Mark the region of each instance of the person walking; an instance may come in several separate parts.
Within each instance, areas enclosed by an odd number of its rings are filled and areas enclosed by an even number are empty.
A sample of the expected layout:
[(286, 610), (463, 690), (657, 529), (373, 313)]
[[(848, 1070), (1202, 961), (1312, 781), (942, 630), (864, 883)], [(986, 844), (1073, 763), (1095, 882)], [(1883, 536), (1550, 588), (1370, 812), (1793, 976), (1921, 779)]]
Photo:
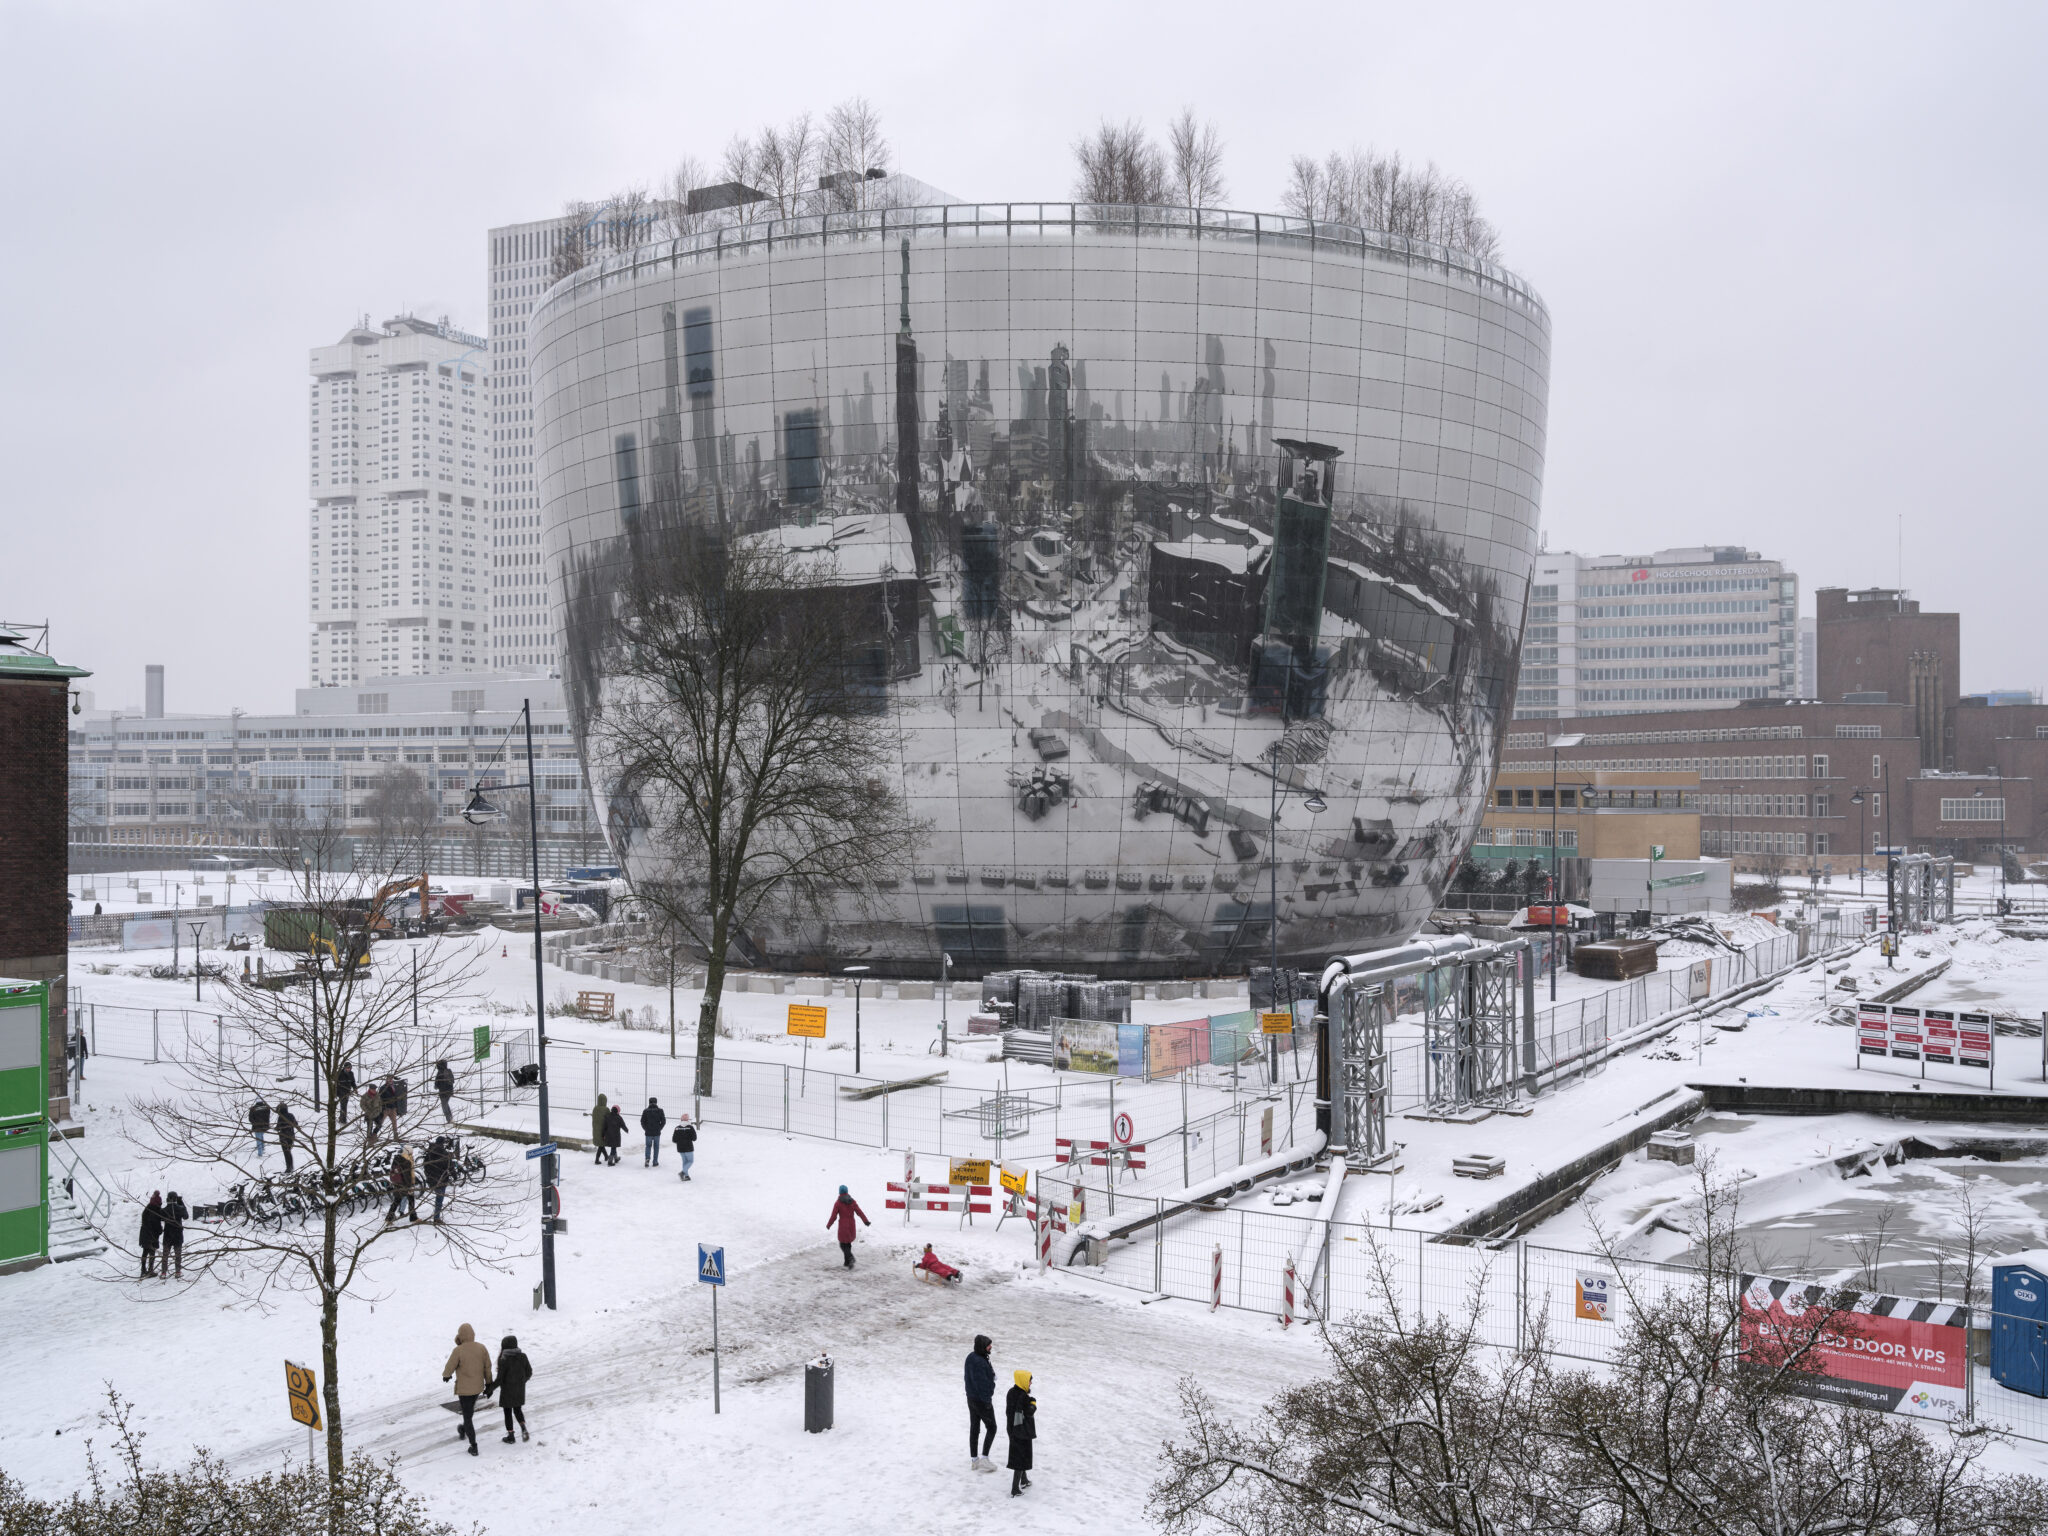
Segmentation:
[(277, 1137), (284, 1160), (286, 1174), (293, 1172), (293, 1152), (299, 1124), (285, 1100), (280, 1098), (273, 1113)]
[(438, 1061), (433, 1079), (433, 1086), (444, 1115), (444, 1123), (452, 1123), (451, 1100), (456, 1088), (456, 1078), (447, 1059)]
[(591, 1113), (591, 1144), (595, 1152), (595, 1163), (600, 1164), (604, 1162), (604, 1138), (610, 1115), (610, 1106), (607, 1094), (599, 1093)]
[(691, 1168), (693, 1164), (697, 1130), (686, 1112), (679, 1116), (676, 1128), (672, 1135), (672, 1141), (680, 1160), (679, 1181), (691, 1181)]
[(440, 1225), (442, 1207), (453, 1176), (455, 1163), (454, 1150), (447, 1136), (436, 1136), (428, 1146), (423, 1163), (423, 1172), (426, 1184), (433, 1196), (432, 1223)]
[(519, 1439), (530, 1439), (523, 1413), (526, 1385), (533, 1375), (529, 1357), (519, 1348), (516, 1336), (508, 1335), (503, 1338), (497, 1362), (494, 1386), (504, 1416), (505, 1432), (502, 1440), (507, 1444), (514, 1443), (514, 1425), (516, 1417)]
[(666, 1112), (659, 1107), (657, 1099), (650, 1097), (647, 1106), (640, 1115), (640, 1124), (644, 1135), (643, 1166), (658, 1166), (661, 1133), (667, 1122)]
[(825, 1225), (829, 1228), (837, 1223), (837, 1240), (843, 1255), (843, 1267), (851, 1271), (855, 1266), (852, 1244), (855, 1236), (854, 1221), (856, 1217), (865, 1225), (872, 1225), (850, 1193), (847, 1186), (842, 1184), (839, 1188), (838, 1195)]
[[(993, 1400), (996, 1380), (991, 1358), (992, 1342), (987, 1335), (974, 1336), (972, 1349), (964, 1364), (965, 1387), (969, 1414), (970, 1469), (979, 1472), (992, 1473), (996, 1470), (989, 1455), (997, 1429)], [(977, 1430), (985, 1431), (981, 1438), (977, 1439)]]
[(404, 1144), (400, 1143), (390, 1166), (388, 1178), (392, 1194), (386, 1217), (386, 1225), (396, 1222), (398, 1206), (404, 1202), (411, 1222), (418, 1222), (415, 1188), (415, 1170), (412, 1155)]
[(1033, 1466), (1033, 1443), (1035, 1439), (1035, 1400), (1030, 1391), (1032, 1376), (1028, 1370), (1016, 1370), (1013, 1377), (1014, 1384), (1006, 1395), (1005, 1422), (1008, 1435), (1007, 1465), (1012, 1471), (1011, 1497), (1018, 1496), (1032, 1485), (1028, 1474)]
[(363, 1088), (360, 1098), (361, 1114), (366, 1134), (366, 1143), (373, 1144), (376, 1139), (382, 1114), (382, 1104), (380, 1092), (374, 1083)]
[[(391, 1079), (394, 1091), (396, 1117), (404, 1117), (409, 1111), (409, 1083), (402, 1074), (394, 1073)], [(394, 1118), (394, 1131), (398, 1122)]]
[(184, 1244), (184, 1223), (190, 1213), (179, 1192), (171, 1191), (163, 1207), (162, 1255), (159, 1271), (159, 1277), (167, 1277), (174, 1266), (176, 1278), (182, 1278), (182, 1248)]
[(145, 1279), (156, 1273), (158, 1251), (162, 1237), (164, 1218), (161, 1192), (153, 1191), (142, 1212), (139, 1235), (141, 1251), (141, 1274)]
[(604, 1149), (606, 1159), (610, 1166), (617, 1166), (620, 1158), (620, 1151), (626, 1132), (626, 1126), (622, 1112), (616, 1104), (610, 1107), (604, 1130)]
[(271, 1118), (271, 1109), (267, 1102), (259, 1098), (248, 1109), (248, 1121), (254, 1137), (259, 1162), (265, 1154), (265, 1137), (270, 1128)]
[(473, 1418), (477, 1398), (490, 1390), (493, 1383), (491, 1359), (487, 1349), (476, 1342), (473, 1328), (467, 1322), (459, 1327), (455, 1339), (455, 1346), (444, 1367), (442, 1381), (454, 1380), (455, 1392), (461, 1411), (458, 1439), (466, 1439), (471, 1456), (479, 1454)]
[(335, 1075), (331, 1085), (332, 1096), (339, 1113), (339, 1123), (345, 1127), (351, 1103), (355, 1100), (358, 1089), (357, 1080), (349, 1062), (344, 1059)]
[(379, 1115), (381, 1120), (388, 1123), (395, 1138), (399, 1134), (398, 1125), (400, 1090), (395, 1075), (388, 1074), (378, 1087)]
[(84, 1084), (84, 1066), (87, 1058), (90, 1054), (85, 1030), (81, 1027), (73, 1031), (70, 1042), (72, 1061), (72, 1073), (77, 1083)]

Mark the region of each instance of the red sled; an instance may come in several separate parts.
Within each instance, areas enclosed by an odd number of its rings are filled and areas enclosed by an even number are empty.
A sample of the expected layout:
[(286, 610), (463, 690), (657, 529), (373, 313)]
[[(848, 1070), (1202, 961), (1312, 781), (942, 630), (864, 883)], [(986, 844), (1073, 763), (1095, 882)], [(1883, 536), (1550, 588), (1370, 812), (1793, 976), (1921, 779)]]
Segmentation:
[(922, 1279), (929, 1279), (948, 1284), (959, 1284), (962, 1278), (960, 1269), (945, 1263), (936, 1256), (930, 1245), (926, 1245), (923, 1254), (913, 1266), (913, 1274)]

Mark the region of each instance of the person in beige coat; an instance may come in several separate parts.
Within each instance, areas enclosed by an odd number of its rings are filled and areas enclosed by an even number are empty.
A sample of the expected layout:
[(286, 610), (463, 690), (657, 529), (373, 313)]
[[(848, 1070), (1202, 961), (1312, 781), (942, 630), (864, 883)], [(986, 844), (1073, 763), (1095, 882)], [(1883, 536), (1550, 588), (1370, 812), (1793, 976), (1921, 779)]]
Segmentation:
[(473, 1415), (477, 1398), (491, 1389), (492, 1383), (492, 1367), (488, 1350), (476, 1341), (473, 1327), (466, 1323), (459, 1327), (455, 1340), (455, 1346), (444, 1367), (443, 1382), (453, 1379), (462, 1417), (457, 1438), (467, 1440), (469, 1455), (479, 1455)]

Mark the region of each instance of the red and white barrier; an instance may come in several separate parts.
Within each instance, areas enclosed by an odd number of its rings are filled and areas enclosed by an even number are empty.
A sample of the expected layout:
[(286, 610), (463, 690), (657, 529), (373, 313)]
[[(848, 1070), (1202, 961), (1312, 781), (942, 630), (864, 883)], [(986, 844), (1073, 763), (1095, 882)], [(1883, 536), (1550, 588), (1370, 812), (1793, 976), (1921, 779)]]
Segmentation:
[(1285, 1264), (1283, 1275), (1283, 1292), (1282, 1311), (1279, 1318), (1283, 1328), (1290, 1327), (1295, 1317), (1295, 1287), (1296, 1273), (1293, 1259), (1289, 1257)]
[(1223, 1292), (1224, 1261), (1220, 1243), (1213, 1247), (1212, 1255), (1211, 1292), (1212, 1292), (1211, 1309), (1212, 1313), (1220, 1308)]
[(992, 1209), (993, 1187), (984, 1185), (927, 1184), (917, 1179), (906, 1182), (890, 1181), (887, 1186), (885, 1209), (911, 1211), (916, 1210), (971, 1214), (988, 1214)]
[(1077, 1143), (1071, 1138), (1055, 1138), (1056, 1155), (1059, 1162), (1067, 1165), (1082, 1160), (1095, 1167), (1109, 1166), (1114, 1152), (1117, 1164), (1134, 1169), (1146, 1168), (1146, 1143), (1122, 1144), (1099, 1140)]

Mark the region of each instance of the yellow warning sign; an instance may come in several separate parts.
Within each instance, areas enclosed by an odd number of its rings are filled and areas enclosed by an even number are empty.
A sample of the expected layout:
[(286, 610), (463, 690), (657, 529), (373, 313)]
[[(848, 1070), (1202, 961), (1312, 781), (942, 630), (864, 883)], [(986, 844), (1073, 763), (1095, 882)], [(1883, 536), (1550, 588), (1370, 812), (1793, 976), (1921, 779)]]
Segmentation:
[(286, 1360), (287, 1385), (290, 1413), (293, 1420), (316, 1431), (322, 1427), (317, 1401), (317, 1375), (309, 1368), (301, 1366)]
[(1260, 1012), (1259, 1017), (1263, 1033), (1270, 1035), (1292, 1034), (1294, 1027), (1294, 1017), (1291, 1012), (1279, 1011)]
[(826, 1034), (827, 1009), (821, 1006), (790, 1004), (788, 1008), (787, 1035), (821, 1040)]
[(1013, 1173), (1005, 1169), (1000, 1172), (1000, 1181), (1002, 1189), (1008, 1194), (1021, 1196), (1027, 1194), (1028, 1173)]
[(991, 1182), (991, 1162), (987, 1159), (950, 1159), (949, 1184), (986, 1185)]

